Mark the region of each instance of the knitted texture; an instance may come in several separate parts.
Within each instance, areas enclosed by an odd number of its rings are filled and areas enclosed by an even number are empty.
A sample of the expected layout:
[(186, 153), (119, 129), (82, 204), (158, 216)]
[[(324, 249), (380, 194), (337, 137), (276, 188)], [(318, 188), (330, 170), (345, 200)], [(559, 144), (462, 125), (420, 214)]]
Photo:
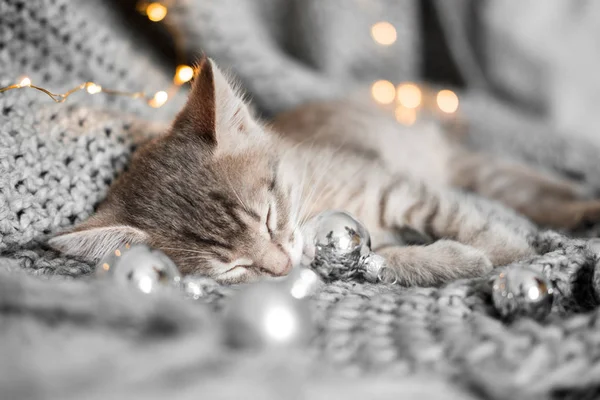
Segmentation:
[[(205, 279), (205, 296), (194, 302), (172, 291), (149, 296), (93, 279), (93, 266), (55, 253), (44, 244), (47, 236), (89, 217), (116, 175), (124, 168), (137, 143), (161, 132), (184, 100), (184, 92), (157, 111), (136, 100), (77, 94), (62, 105), (30, 89), (0, 94), (0, 385), (3, 398), (127, 399), (198, 398), (286, 398), (363, 398), (466, 399), (482, 396), (497, 399), (530, 398), (594, 398), (600, 389), (600, 330), (598, 326), (600, 289), (597, 257), (584, 242), (551, 231), (533, 235), (531, 240), (541, 255), (507, 268), (533, 267), (554, 282), (558, 292), (551, 316), (541, 323), (523, 317), (509, 324), (502, 321), (491, 304), (491, 276), (453, 282), (441, 288), (411, 288), (363, 282), (356, 265), (319, 257), (312, 266), (327, 282), (309, 301), (317, 330), (309, 349), (282, 353), (234, 351), (221, 344), (220, 311), (238, 287), (224, 287)], [(25, 73), (36, 83), (59, 91), (89, 80), (116, 89), (157, 91), (169, 86), (169, 72), (136, 35), (129, 31), (105, 2), (40, 0), (36, 2), (0, 0), (0, 85), (8, 85)], [(325, 58), (327, 53), (348, 44), (346, 60), (363, 60), (353, 45), (327, 31), (327, 25), (297, 33), (297, 54), (322, 63), (304, 69), (273, 43), (279, 25), (263, 25), (257, 16), (276, 9), (277, 1), (261, 0), (253, 8), (247, 0), (237, 10), (228, 2), (188, 2), (190, 8), (178, 10), (202, 21), (186, 29), (188, 39), (201, 36), (206, 50), (229, 60), (263, 108), (274, 111), (314, 97), (331, 96), (362, 74), (333, 78), (345, 64)], [(473, 145), (523, 159), (579, 178), (593, 189), (600, 189), (597, 145), (572, 140), (486, 96), (467, 94), (462, 98), (463, 116), (475, 127), (468, 136)], [(381, 66), (369, 66), (367, 74), (377, 74), (396, 61), (401, 77), (414, 75), (415, 48), (404, 43), (408, 63), (383, 57)], [(291, 2), (299, 9), (298, 19), (331, 13), (320, 1)], [(510, 212), (479, 198), (478, 206), (497, 209), (494, 215), (517, 229), (526, 229)], [(379, 12), (409, 20), (410, 3), (388, 2)], [(418, 34), (411, 23), (402, 34), (418, 43)]]

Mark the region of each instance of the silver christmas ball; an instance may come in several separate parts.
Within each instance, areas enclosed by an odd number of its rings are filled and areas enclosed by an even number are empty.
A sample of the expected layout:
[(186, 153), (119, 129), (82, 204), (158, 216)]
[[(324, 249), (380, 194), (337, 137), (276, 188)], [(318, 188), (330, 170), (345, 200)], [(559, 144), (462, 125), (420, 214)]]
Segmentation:
[(112, 279), (119, 284), (132, 286), (144, 293), (151, 293), (166, 287), (175, 287), (179, 286), (181, 277), (177, 268), (170, 258), (160, 251), (151, 249), (145, 245), (134, 245), (118, 249), (105, 257), (96, 268), (97, 275)]
[(262, 348), (291, 347), (305, 346), (312, 336), (313, 326), (307, 303), (291, 296), (287, 286), (281, 283), (267, 282), (260, 282), (246, 286), (233, 296), (224, 313), (224, 322), (226, 342), (231, 346), (237, 348), (249, 348), (253, 349)]
[(372, 252), (361, 258), (359, 264), (364, 269), (365, 279), (370, 282), (380, 282), (392, 284), (397, 284), (398, 278), (394, 270), (386, 265), (386, 261), (385, 258)]
[(219, 284), (210, 278), (198, 276), (193, 276), (189, 275), (182, 278), (181, 283), (181, 288), (185, 296), (192, 299), (196, 300), (202, 297), (206, 296), (215, 288), (219, 286)]
[(334, 256), (344, 256), (352, 254), (365, 255), (370, 251), (370, 236), (366, 228), (361, 223), (348, 213), (343, 211), (326, 211), (317, 215), (307, 222), (303, 228), (303, 232), (305, 243), (304, 253), (311, 261), (316, 254), (328, 254)]
[(323, 283), (319, 275), (309, 268), (301, 267), (295, 267), (285, 279), (284, 283), (288, 288), (291, 295), (296, 299), (300, 299), (312, 296), (319, 290)]
[(492, 288), (492, 296), (495, 307), (504, 318), (511, 319), (518, 316), (528, 316), (535, 319), (543, 319), (550, 313), (553, 301), (554, 290), (551, 284), (545, 277), (545, 276), (530, 268), (511, 268), (501, 273), (495, 278)]
[(112, 275), (115, 267), (123, 254), (131, 248), (131, 245), (127, 244), (124, 246), (122, 246), (115, 250), (105, 255), (103, 259), (96, 266), (95, 271), (95, 275), (99, 278), (105, 278)]

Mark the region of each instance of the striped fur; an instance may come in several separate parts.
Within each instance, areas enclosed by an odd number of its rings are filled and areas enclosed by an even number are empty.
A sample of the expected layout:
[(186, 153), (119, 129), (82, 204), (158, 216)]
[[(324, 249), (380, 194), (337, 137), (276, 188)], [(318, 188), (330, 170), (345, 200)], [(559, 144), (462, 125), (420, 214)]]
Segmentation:
[[(73, 230), (51, 239), (52, 246), (70, 254), (94, 258), (125, 240), (142, 241), (159, 248), (173, 258), (184, 273), (200, 273), (227, 283), (249, 281), (265, 275), (279, 277), (300, 261), (303, 251), (302, 224), (314, 214), (327, 209), (343, 209), (357, 216), (371, 232), (373, 245), (394, 267), (405, 285), (437, 285), (451, 279), (481, 275), (493, 268), (534, 254), (526, 236), (536, 228), (524, 221), (519, 232), (478, 205), (477, 200), (462, 193), (467, 189), (504, 203), (538, 223), (568, 228), (600, 217), (599, 202), (587, 199), (577, 185), (519, 165), (471, 153), (447, 139), (435, 125), (424, 124), (406, 129), (370, 105), (353, 101), (308, 105), (278, 117), (269, 128), (260, 124), (251, 114), (244, 101), (210, 60), (204, 59), (187, 104), (173, 123), (172, 131), (143, 147), (132, 160), (129, 170), (116, 181), (96, 216)], [(402, 247), (401, 232), (418, 232), (428, 243)]]

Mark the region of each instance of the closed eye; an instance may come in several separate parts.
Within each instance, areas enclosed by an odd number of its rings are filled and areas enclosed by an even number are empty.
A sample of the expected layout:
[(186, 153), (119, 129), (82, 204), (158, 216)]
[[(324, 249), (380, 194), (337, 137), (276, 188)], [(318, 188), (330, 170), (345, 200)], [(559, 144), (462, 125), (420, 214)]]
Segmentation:
[(244, 258), (238, 259), (228, 265), (230, 265), (230, 268), (226, 271), (228, 272), (233, 270), (237, 268), (244, 268), (249, 267), (253, 265), (253, 261), (249, 259)]
[(274, 209), (272, 206), (269, 206), (266, 219), (266, 227), (269, 234), (271, 238), (273, 238), (275, 229), (276, 227), (276, 217)]

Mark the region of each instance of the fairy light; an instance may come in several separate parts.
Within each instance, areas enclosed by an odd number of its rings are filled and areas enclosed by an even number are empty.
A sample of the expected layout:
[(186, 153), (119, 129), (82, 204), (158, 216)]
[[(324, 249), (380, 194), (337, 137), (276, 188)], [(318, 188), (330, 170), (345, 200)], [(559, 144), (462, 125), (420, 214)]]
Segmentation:
[[(156, 108), (163, 106), (176, 91), (178, 87), (193, 79), (194, 75), (194, 69), (188, 65), (181, 63), (183, 51), (180, 41), (181, 37), (177, 31), (173, 26), (167, 24), (165, 25), (172, 35), (179, 64), (176, 69), (173, 79), (173, 86), (167, 91), (158, 91), (154, 95), (150, 96), (144, 92), (138, 91), (134, 92), (128, 91), (122, 91), (105, 88), (99, 84), (94, 82), (85, 82), (71, 89), (64, 93), (54, 93), (45, 88), (34, 85), (29, 77), (25, 76), (21, 77), (17, 83), (4, 87), (0, 87), (0, 93), (15, 89), (19, 89), (30, 88), (42, 92), (58, 103), (65, 102), (70, 95), (76, 92), (85, 90), (88, 94), (93, 95), (100, 93), (109, 95), (129, 97), (135, 99), (141, 99), (146, 102), (149, 106)], [(150, 21), (155, 22), (163, 21), (168, 13), (168, 9), (166, 5), (160, 2), (149, 2), (142, 0), (137, 3), (137, 8), (141, 13), (145, 14)]]
[(459, 106), (459, 100), (457, 95), (453, 91), (449, 90), (442, 90), (437, 93), (436, 100), (439, 109), (445, 113), (450, 114), (456, 112)]
[(146, 6), (146, 13), (149, 20), (153, 22), (158, 22), (163, 20), (166, 16), (168, 12), (167, 7), (157, 2), (153, 2)]
[(393, 83), (386, 80), (379, 80), (372, 85), (371, 90), (372, 97), (379, 103), (384, 104), (389, 104), (393, 102), (396, 96), (396, 89)]
[(31, 85), (31, 81), (29, 77), (26, 76), (22, 78), (21, 79), (18, 85), (20, 87), (30, 87)]
[(411, 126), (416, 122), (417, 118), (417, 110), (414, 108), (408, 108), (404, 106), (400, 105), (395, 109), (395, 116), (397, 121), (402, 124), (407, 126)]
[(174, 82), (176, 85), (180, 85), (189, 81), (193, 78), (194, 72), (194, 71), (190, 66), (186, 65), (179, 65), (176, 70), (175, 76), (174, 78)]
[(164, 91), (160, 91), (156, 93), (153, 97), (148, 103), (151, 107), (158, 108), (165, 104), (168, 99), (168, 93)]
[(391, 45), (396, 42), (397, 38), (397, 32), (394, 26), (390, 23), (385, 21), (381, 21), (374, 24), (371, 28), (371, 35), (374, 41), (379, 44), (385, 46)]
[(416, 85), (412, 83), (405, 83), (398, 86), (396, 98), (398, 103), (403, 106), (407, 108), (417, 108), (421, 105), (422, 99), (422, 92), (420, 88)]
[(87, 84), (86, 82), (86, 91), (90, 94), (96, 94), (102, 92), (102, 87), (92, 82), (88, 82)]

